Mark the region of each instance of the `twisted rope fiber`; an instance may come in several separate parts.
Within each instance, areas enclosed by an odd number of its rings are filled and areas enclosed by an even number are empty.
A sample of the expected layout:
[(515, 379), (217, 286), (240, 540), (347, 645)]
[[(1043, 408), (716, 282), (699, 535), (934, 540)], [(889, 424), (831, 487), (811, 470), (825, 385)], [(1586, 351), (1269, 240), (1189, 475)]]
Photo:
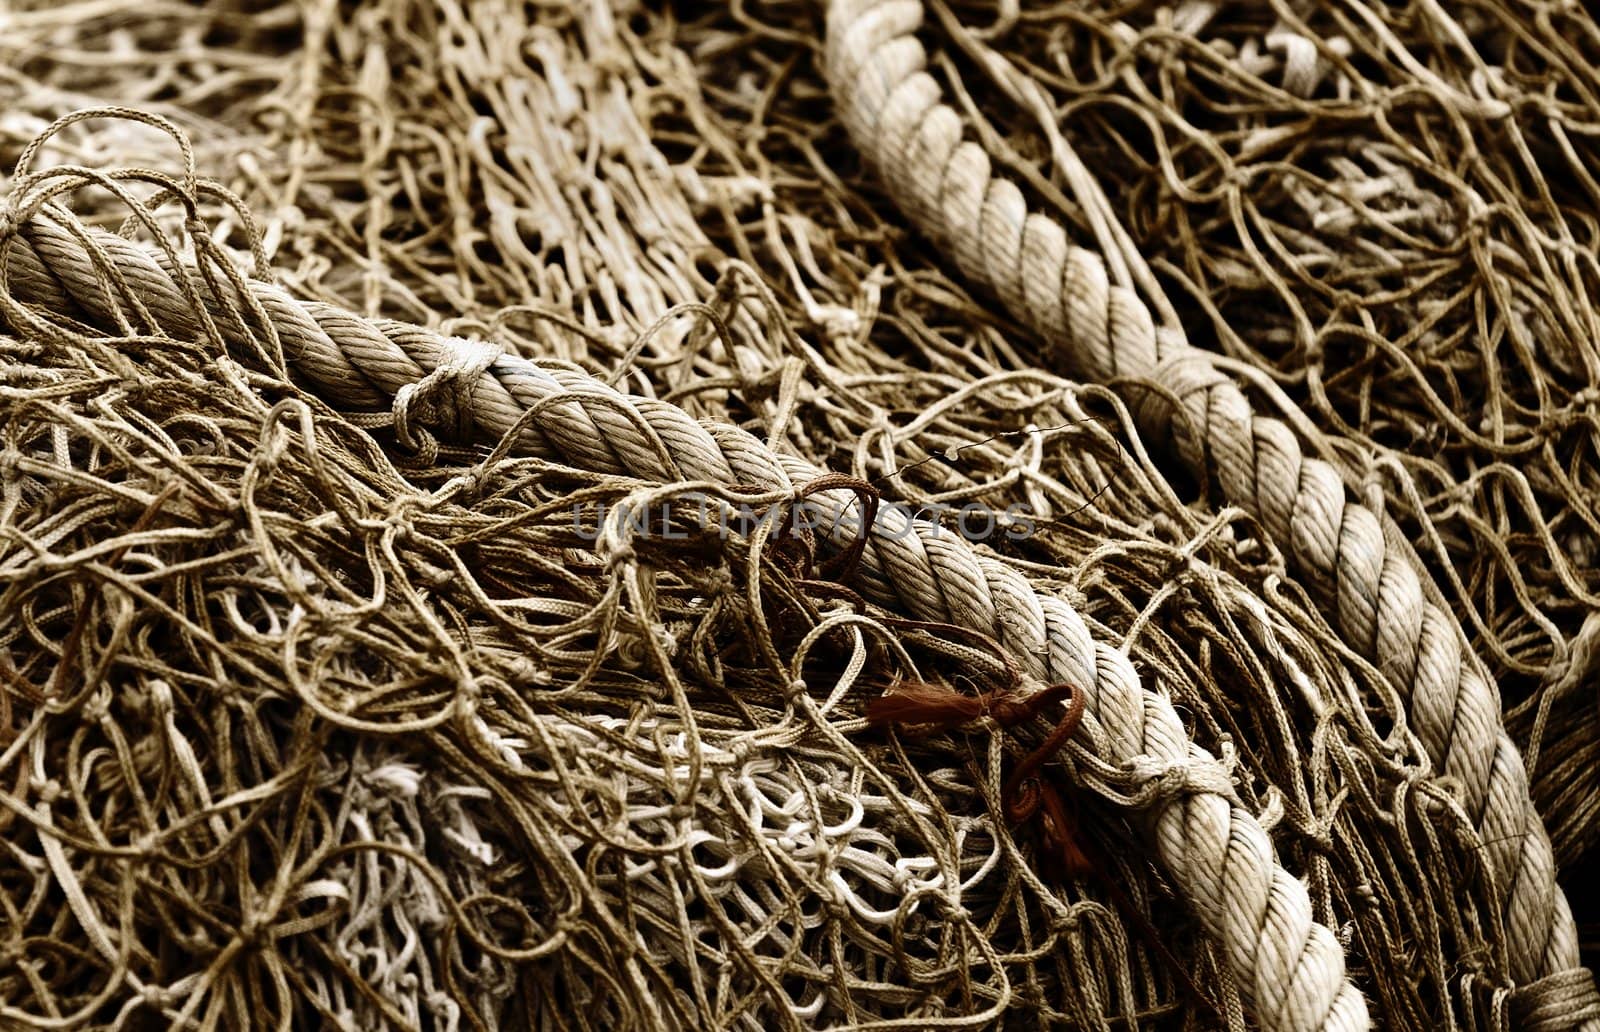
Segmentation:
[[(2, 246), (6, 281), (0, 304), (8, 322), (49, 339), (52, 319), (73, 319), (124, 333), (119, 299), (149, 316), (152, 330), (188, 340), (218, 331), (232, 344), (256, 343), (260, 332), (274, 339), (291, 365), (332, 402), (355, 409), (382, 409), (403, 392), (415, 410), (423, 382), (455, 396), (442, 407), (456, 417), (467, 412), (477, 433), (495, 439), (519, 430), (518, 446), (589, 471), (656, 479), (701, 480), (791, 491), (821, 475), (804, 460), (778, 455), (740, 428), (697, 422), (673, 404), (628, 397), (582, 372), (501, 354), (485, 364), (484, 345), (395, 321), (368, 320), (327, 304), (301, 301), (266, 281), (211, 274), (107, 233), (82, 227), (58, 207), (34, 211), (20, 204)], [(1313, 919), (1306, 886), (1277, 864), (1270, 841), (1254, 817), (1234, 803), (1226, 767), (1191, 742), (1169, 700), (1144, 689), (1126, 654), (1092, 638), (1084, 620), (1064, 600), (1037, 593), (1023, 576), (942, 527), (882, 509), (860, 559), (862, 594), (921, 619), (947, 622), (994, 636), (1034, 679), (1083, 686), (1087, 702), (1083, 734), (1093, 747), (1073, 753), (1101, 777), (1133, 784), (1136, 796), (1150, 802), (1150, 825), (1161, 861), (1209, 934), (1221, 944), (1225, 963), (1266, 1029), (1355, 1029), (1369, 1026), (1365, 1001), (1345, 976), (1343, 951), (1331, 932)], [(852, 492), (828, 491), (811, 496), (835, 531), (834, 548), (848, 547)]]
[(1510, 975), (1526, 992), (1557, 991), (1576, 1008), (1600, 1008), (1593, 980), (1580, 963), (1576, 929), (1556, 876), (1550, 841), (1529, 798), (1526, 769), (1500, 722), (1498, 693), (1470, 652), (1450, 615), (1433, 603), (1403, 546), (1388, 539), (1382, 519), (1366, 506), (1346, 500), (1344, 482), (1331, 464), (1303, 454), (1295, 435), (1282, 420), (1256, 415), (1244, 393), (1172, 327), (1157, 327), (1147, 307), (1131, 287), (1111, 283), (1101, 256), (1071, 243), (1051, 217), (1029, 212), (1020, 188), (993, 174), (984, 147), (963, 139), (962, 118), (942, 101), (940, 86), (924, 69), (927, 54), (913, 34), (922, 22), (921, 0), (834, 0), (829, 9), (827, 58), (836, 101), (852, 139), (880, 171), (896, 204), (952, 254), (961, 272), (999, 297), (1016, 316), (1097, 378), (1146, 377), (1183, 402), (1182, 418), (1161, 398), (1146, 391), (1139, 404), (1141, 419), (1172, 435), (1184, 460), (1214, 477), (1225, 497), (1251, 511), (1319, 589), (1348, 640), (1409, 693), (1410, 723), (1441, 773), (1454, 779), (1484, 841), (1488, 866), (1504, 893)]

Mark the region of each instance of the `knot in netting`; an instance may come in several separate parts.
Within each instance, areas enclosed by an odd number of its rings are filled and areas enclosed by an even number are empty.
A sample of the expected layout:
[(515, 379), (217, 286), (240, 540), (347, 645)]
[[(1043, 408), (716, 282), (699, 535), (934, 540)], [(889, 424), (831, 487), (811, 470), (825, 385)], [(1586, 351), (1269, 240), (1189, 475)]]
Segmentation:
[(452, 440), (466, 440), (474, 424), (474, 398), (480, 379), (505, 351), (501, 345), (462, 337), (443, 337), (437, 366), (422, 380), (400, 387), (395, 393), (392, 410), (396, 435), (405, 448), (419, 449), (424, 446), (419, 434), (423, 430), (439, 431)]

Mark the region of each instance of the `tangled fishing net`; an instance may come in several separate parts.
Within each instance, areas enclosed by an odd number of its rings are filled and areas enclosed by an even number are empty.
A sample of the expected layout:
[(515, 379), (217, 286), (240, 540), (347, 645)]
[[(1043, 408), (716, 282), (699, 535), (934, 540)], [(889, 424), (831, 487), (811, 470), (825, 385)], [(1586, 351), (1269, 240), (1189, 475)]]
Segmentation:
[(0, 11), (0, 1028), (1600, 1028), (1591, 952), (1599, 902), (1575, 881), (1599, 837), (1600, 371), (1596, 320), (1600, 31), (1577, 4), (1102, 5), (879, 0), (528, 4), (497, 0), (185, 4), (90, 0)]

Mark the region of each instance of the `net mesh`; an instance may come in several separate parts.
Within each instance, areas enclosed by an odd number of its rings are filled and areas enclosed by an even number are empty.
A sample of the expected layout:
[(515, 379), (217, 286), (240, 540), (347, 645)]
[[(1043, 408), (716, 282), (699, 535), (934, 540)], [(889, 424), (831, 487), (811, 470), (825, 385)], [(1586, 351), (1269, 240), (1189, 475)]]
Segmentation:
[[(1012, 816), (1010, 777), (1039, 741), (978, 701), (1016, 687), (1016, 663), (996, 641), (869, 604), (792, 524), (801, 499), (752, 487), (606, 475), (461, 433), (459, 412), (330, 404), (266, 343), (223, 328), (180, 340), (162, 331), (113, 267), (87, 269), (105, 310), (87, 311), (9, 265), (0, 299), (0, 1024), (28, 1027), (648, 1028), (1245, 1027), (1259, 1019), (1148, 845), (1147, 797), (1077, 748), (1050, 753), (1043, 777), (1071, 829)], [(845, 478), (867, 499), (944, 522), (1078, 610), (1180, 713), (1196, 745), (1230, 761), (1235, 790), (1345, 949), (1348, 969), (1382, 1027), (1570, 1028), (1565, 986), (1515, 987), (1483, 841), (1407, 726), (1399, 689), (1332, 630), (1263, 529), (1141, 439), (1120, 392), (1063, 378), (1029, 337), (896, 214), (837, 122), (823, 73), (821, 5), (789, 1), (667, 6), (413, 2), (192, 5), (92, 0), (0, 13), (0, 158), (13, 214), (0, 239), (32, 217), (280, 284), (295, 296), (473, 338), (729, 425)], [(1436, 5), (927, 5), (932, 63), (995, 152), (1069, 227), (1082, 216), (1058, 186), (1047, 132), (984, 71), (998, 53), (1039, 84), (1196, 340), (1255, 370), (1262, 403), (1298, 402), (1343, 467), (1399, 517), (1506, 696), (1507, 715), (1562, 864), (1580, 863), (1595, 836), (1596, 422), (1592, 311), (1596, 30), (1578, 6)], [(112, 103), (160, 118), (85, 118), (35, 141), (58, 117)], [(926, 719), (884, 719), (882, 698), (920, 699)]]

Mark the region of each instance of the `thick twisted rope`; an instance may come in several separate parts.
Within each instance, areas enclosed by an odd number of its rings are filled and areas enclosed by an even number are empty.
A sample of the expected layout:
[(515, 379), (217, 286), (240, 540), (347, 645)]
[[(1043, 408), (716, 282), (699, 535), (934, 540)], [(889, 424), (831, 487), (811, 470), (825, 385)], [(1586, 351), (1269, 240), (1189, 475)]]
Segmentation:
[[(0, 321), (47, 340), (70, 321), (125, 335), (142, 332), (248, 350), (267, 363), (279, 354), (324, 397), (346, 409), (395, 411), (397, 423), (470, 421), (472, 431), (587, 470), (661, 480), (702, 480), (793, 492), (821, 475), (810, 463), (777, 454), (741, 428), (698, 422), (674, 404), (626, 396), (575, 368), (537, 364), (484, 344), (393, 321), (369, 320), (326, 304), (298, 300), (277, 286), (178, 258), (81, 225), (58, 207), (19, 204), (20, 214), (0, 210)], [(857, 571), (863, 595), (917, 617), (959, 625), (994, 637), (1032, 678), (1086, 688), (1086, 714), (1074, 755), (1096, 777), (1131, 790), (1144, 809), (1160, 860), (1210, 935), (1263, 1029), (1338, 1030), (1369, 1027), (1366, 1002), (1346, 977), (1343, 950), (1331, 932), (1314, 919), (1306, 886), (1282, 868), (1260, 823), (1236, 803), (1226, 766), (1191, 741), (1169, 699), (1145, 689), (1126, 654), (1093, 638), (1083, 618), (1061, 599), (1039, 594), (1017, 570), (984, 555), (955, 533), (886, 506), (871, 525)], [(850, 548), (855, 495), (846, 489), (809, 494), (832, 530), (831, 548)]]
[(1350, 499), (1335, 467), (1303, 453), (1295, 434), (1282, 420), (1257, 415), (1244, 392), (1171, 324), (1159, 327), (1133, 286), (1113, 281), (1101, 255), (1070, 243), (1063, 228), (1049, 216), (1030, 211), (1020, 188), (993, 172), (985, 148), (964, 138), (963, 122), (926, 69), (926, 51), (914, 35), (923, 18), (922, 0), (832, 0), (828, 11), (827, 62), (836, 102), (848, 132), (916, 226), (949, 251), (961, 273), (997, 296), (1017, 317), (1096, 380), (1141, 377), (1165, 390), (1140, 392), (1139, 418), (1156, 433), (1171, 436), (1184, 461), (1214, 478), (1225, 498), (1256, 516), (1317, 592), (1352, 646), (1374, 661), (1408, 697), (1409, 722), (1436, 768), (1460, 786), (1461, 803), (1482, 836), (1489, 869), (1503, 895), (1511, 977), (1526, 990), (1557, 992), (1578, 1008), (1600, 1007), (1592, 976), (1581, 966), (1575, 925), (1556, 877), (1550, 842), (1531, 800), (1522, 759), (1502, 727), (1498, 690), (1472, 655), (1459, 628), (1443, 608), (1431, 601), (1407, 548), (1389, 536), (1380, 515)]

